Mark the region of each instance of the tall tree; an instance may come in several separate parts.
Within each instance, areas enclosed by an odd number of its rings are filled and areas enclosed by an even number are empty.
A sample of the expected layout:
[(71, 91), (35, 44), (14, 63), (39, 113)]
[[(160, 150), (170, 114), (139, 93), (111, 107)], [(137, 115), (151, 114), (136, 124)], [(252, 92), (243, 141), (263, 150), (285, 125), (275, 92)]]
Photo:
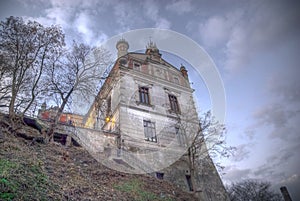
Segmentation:
[(11, 120), (15, 115), (16, 108), (17, 110), (18, 108), (23, 115), (30, 107), (37, 97), (44, 91), (45, 91), (44, 86), (41, 82), (45, 72), (46, 68), (50, 67), (51, 58), (60, 53), (64, 45), (64, 35), (60, 27), (55, 26), (45, 27), (37, 22), (33, 21), (29, 21), (25, 22), (21, 17), (10, 17), (5, 20), (0, 22), (0, 47), (1, 59), (4, 63), (2, 64), (7, 71), (4, 74), (4, 79), (9, 79), (9, 85), (5, 85), (9, 88), (10, 97), (9, 95), (9, 113)]
[(280, 194), (275, 192), (271, 189), (271, 185), (269, 182), (253, 180), (245, 180), (240, 182), (234, 183), (230, 186), (229, 185), (228, 190), (229, 196), (231, 201), (243, 201), (247, 200), (256, 201), (283, 201), (283, 200)]
[(87, 99), (92, 96), (95, 97), (97, 93), (97, 87), (99, 83), (102, 78), (103, 69), (107, 68), (111, 63), (111, 57), (108, 51), (102, 48), (91, 47), (87, 45), (83, 44), (79, 44), (74, 41), (71, 49), (65, 52), (65, 54), (58, 58), (53, 62), (53, 66), (49, 69), (48, 76), (48, 82), (51, 86), (50, 95), (53, 96), (59, 96), (60, 102), (55, 118), (54, 122), (48, 132), (49, 140), (53, 140), (53, 133), (55, 128), (59, 121), (60, 117), (66, 106), (70, 102), (72, 95), (77, 95), (83, 99)]
[(10, 79), (8, 78), (12, 77), (10, 75), (10, 70), (7, 65), (4, 64), (7, 63), (6, 59), (3, 54), (0, 54), (0, 104), (0, 108), (3, 108), (8, 107), (10, 95)]

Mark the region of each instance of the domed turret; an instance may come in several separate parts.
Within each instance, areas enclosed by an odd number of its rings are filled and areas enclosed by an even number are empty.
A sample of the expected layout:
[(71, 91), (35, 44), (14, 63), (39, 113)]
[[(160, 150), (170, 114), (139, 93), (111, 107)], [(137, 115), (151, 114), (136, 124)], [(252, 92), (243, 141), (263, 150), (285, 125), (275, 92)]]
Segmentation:
[(116, 47), (118, 51), (118, 58), (123, 56), (127, 54), (128, 53), (129, 45), (127, 41), (123, 38), (121, 39), (117, 42)]
[(181, 64), (180, 70), (182, 74), (185, 79), (188, 79), (188, 73), (186, 72), (188, 72), (185, 67)]

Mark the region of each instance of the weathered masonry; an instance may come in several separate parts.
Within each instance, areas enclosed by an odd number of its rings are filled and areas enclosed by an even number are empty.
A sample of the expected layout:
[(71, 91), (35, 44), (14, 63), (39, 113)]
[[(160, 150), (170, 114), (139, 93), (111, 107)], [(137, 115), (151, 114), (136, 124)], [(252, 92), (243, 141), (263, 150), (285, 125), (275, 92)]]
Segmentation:
[[(113, 147), (114, 152), (109, 152), (108, 156), (121, 164), (126, 164), (132, 172), (139, 173), (151, 173), (159, 179), (165, 179), (186, 190), (191, 191), (195, 191), (200, 200), (209, 201), (229, 200), (221, 180), (210, 157), (209, 156), (199, 162), (196, 169), (195, 182), (192, 182), (187, 159), (185, 155), (189, 140), (194, 136), (195, 132), (199, 132), (199, 122), (195, 104), (193, 98), (193, 90), (189, 83), (188, 73), (184, 66), (180, 66), (178, 69), (163, 59), (161, 54), (155, 43), (151, 41), (148, 44), (145, 53), (128, 52), (129, 45), (126, 40), (122, 39), (117, 42), (116, 47), (118, 50), (118, 57), (99, 93), (85, 118), (83, 124), (87, 127), (108, 132), (115, 136), (115, 140), (108, 146)], [(206, 149), (204, 144), (202, 149)]]

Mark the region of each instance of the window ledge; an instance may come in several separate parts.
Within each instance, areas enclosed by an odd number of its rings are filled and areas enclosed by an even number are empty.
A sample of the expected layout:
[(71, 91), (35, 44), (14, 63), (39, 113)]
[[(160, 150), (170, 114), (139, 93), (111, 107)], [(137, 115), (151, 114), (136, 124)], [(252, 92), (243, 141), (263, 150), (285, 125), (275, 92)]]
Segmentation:
[(175, 111), (171, 109), (168, 109), (168, 112), (171, 114), (177, 115), (181, 115), (181, 112), (179, 111)]
[(138, 101), (136, 101), (136, 104), (139, 105), (150, 107), (154, 108), (154, 105), (149, 104)]
[(150, 142), (157, 143), (157, 139), (155, 138), (145, 138), (145, 141)]

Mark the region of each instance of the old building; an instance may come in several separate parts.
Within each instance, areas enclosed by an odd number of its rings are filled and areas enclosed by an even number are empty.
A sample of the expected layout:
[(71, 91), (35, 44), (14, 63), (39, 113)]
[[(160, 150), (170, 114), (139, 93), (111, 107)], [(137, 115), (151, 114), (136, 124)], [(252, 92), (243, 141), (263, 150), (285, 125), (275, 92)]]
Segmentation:
[[(41, 107), (38, 111), (38, 117), (40, 120), (47, 121), (49, 122), (54, 121), (56, 115), (58, 111), (58, 106), (52, 107), (47, 108), (47, 104), (44, 102), (41, 106)], [(83, 117), (82, 115), (69, 112), (65, 112), (63, 113), (62, 113), (59, 119), (59, 123), (63, 124), (67, 124), (81, 127), (82, 125)]]
[[(206, 158), (196, 166), (195, 182), (192, 182), (191, 175), (187, 159), (185, 155), (188, 146), (196, 132), (199, 132), (199, 122), (195, 104), (193, 98), (193, 90), (190, 85), (187, 71), (184, 66), (176, 67), (164, 60), (155, 43), (151, 41), (147, 45), (145, 53), (128, 52), (129, 44), (124, 38), (117, 42), (116, 47), (118, 50), (118, 57), (99, 93), (84, 120), (85, 127), (92, 128), (115, 134), (115, 141), (110, 146), (115, 147), (116, 152), (110, 152), (108, 156), (128, 166), (128, 172), (152, 174), (158, 178), (167, 180), (184, 189), (190, 191), (194, 191), (201, 200), (228, 200), (227, 195), (221, 180), (210, 157), (202, 157)], [(206, 149), (205, 144), (201, 149)]]

